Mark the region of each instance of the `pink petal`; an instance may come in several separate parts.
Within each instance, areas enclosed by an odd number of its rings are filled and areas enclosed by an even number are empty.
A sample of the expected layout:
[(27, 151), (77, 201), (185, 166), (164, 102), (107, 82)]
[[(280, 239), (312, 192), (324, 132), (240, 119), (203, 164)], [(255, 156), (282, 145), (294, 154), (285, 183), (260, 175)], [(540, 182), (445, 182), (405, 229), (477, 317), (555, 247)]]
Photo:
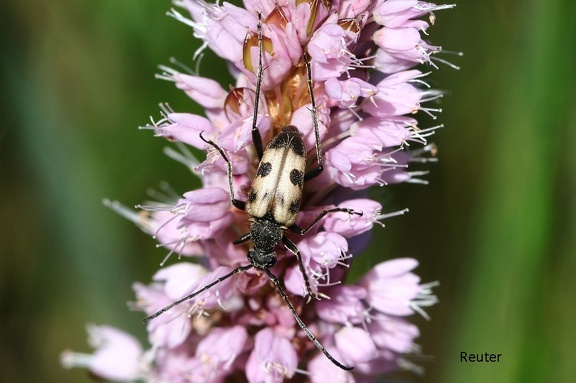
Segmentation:
[(376, 347), (371, 338), (369, 333), (362, 329), (357, 327), (345, 327), (335, 333), (335, 344), (344, 360), (350, 361), (353, 363), (359, 363), (368, 362), (376, 356)]
[(129, 381), (136, 380), (139, 376), (139, 365), (143, 350), (136, 338), (129, 334), (109, 326), (89, 326), (88, 331), (90, 335), (92, 346), (98, 347), (90, 360), (90, 364), (89, 369), (95, 374), (106, 379), (122, 381)]
[(279, 383), (284, 382), (285, 378), (291, 378), (294, 374), (298, 361), (297, 355), (292, 345), (286, 338), (280, 337), (270, 328), (265, 328), (256, 334), (255, 339), (254, 348), (248, 360), (246, 367), (246, 375), (250, 383), (259, 383), (263, 382), (270, 383)]

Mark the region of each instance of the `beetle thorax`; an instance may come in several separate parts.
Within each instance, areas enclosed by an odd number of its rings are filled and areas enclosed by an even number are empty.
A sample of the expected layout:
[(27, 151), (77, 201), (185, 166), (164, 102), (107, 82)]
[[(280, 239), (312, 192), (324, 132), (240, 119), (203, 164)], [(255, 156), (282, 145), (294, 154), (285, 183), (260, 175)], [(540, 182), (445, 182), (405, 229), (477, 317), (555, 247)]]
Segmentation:
[(251, 226), (250, 233), (254, 246), (248, 251), (248, 258), (251, 264), (258, 269), (270, 269), (276, 262), (276, 254), (274, 250), (276, 246), (280, 243), (284, 234), (284, 228), (271, 218), (271, 214), (267, 214), (264, 218), (251, 218)]

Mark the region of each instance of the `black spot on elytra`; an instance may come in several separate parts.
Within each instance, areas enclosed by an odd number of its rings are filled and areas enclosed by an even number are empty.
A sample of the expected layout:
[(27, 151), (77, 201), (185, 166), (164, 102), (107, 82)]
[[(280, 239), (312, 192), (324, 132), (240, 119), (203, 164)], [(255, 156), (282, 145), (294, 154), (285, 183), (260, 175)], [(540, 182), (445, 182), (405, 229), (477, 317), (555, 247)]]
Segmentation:
[(303, 140), (299, 135), (298, 137), (294, 137), (291, 142), (291, 148), (294, 152), (296, 154), (301, 157), (306, 157), (306, 151)]
[(267, 162), (261, 162), (258, 168), (257, 175), (258, 176), (263, 177), (267, 177), (265, 176), (269, 175), (272, 170), (272, 166), (271, 163)]
[(296, 199), (291, 202), (289, 209), (290, 213), (295, 214), (298, 212), (300, 204), (300, 199)]
[(275, 136), (269, 144), (267, 148), (274, 149), (279, 149), (288, 147), (292, 149), (294, 153), (301, 157), (306, 157), (306, 151), (303, 140), (301, 134), (296, 127), (288, 125), (290, 126), (284, 126), (279, 134)]
[(304, 178), (304, 173), (301, 171), (297, 169), (292, 169), (290, 173), (290, 181), (291, 181), (293, 185), (297, 186), (301, 189), (303, 188)]

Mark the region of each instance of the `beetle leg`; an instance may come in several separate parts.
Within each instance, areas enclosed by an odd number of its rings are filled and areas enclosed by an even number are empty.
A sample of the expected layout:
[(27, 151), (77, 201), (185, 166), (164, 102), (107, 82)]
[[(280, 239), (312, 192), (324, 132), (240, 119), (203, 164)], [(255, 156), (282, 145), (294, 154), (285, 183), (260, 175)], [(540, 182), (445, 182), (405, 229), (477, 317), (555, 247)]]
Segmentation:
[(317, 294), (312, 292), (311, 287), (308, 276), (306, 272), (303, 264), (302, 257), (300, 251), (294, 242), (292, 242), (288, 237), (283, 237), (282, 240), (287, 249), (295, 255), (298, 261), (299, 268), (303, 276), (305, 284), (307, 290), (307, 294), (309, 298), (307, 303), (309, 302), (310, 296), (316, 299), (320, 299)]
[(356, 211), (352, 209), (348, 208), (336, 208), (326, 209), (322, 210), (319, 214), (306, 228), (302, 228), (295, 224), (287, 228), (293, 232), (300, 235), (304, 235), (310, 231), (321, 219), (329, 213), (338, 212), (345, 212), (349, 214), (353, 214), (361, 216), (364, 214), (360, 211)]
[(233, 241), (233, 245), (237, 245), (245, 242), (252, 238), (250, 233), (248, 233), (243, 235), (237, 239)]
[(334, 364), (343, 370), (350, 371), (354, 369), (354, 367), (344, 365), (333, 357), (323, 346), (316, 338), (307, 327), (302, 320), (298, 315), (295, 309), (289, 300), (286, 294), (282, 288), (278, 279), (269, 269), (264, 269), (265, 272), (269, 277), (276, 287), (279, 293), (286, 303), (295, 319), (301, 328), (312, 342), (314, 343), (319, 350), (323, 352), (326, 357)]

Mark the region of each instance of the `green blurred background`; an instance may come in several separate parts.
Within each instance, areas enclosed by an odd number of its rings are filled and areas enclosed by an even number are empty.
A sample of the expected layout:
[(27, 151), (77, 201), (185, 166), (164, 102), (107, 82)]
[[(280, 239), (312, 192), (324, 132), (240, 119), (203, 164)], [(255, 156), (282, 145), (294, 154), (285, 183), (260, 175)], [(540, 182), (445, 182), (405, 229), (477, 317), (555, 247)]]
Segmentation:
[[(423, 333), (419, 340), (426, 356), (416, 361), (428, 369), (425, 377), (410, 377), (411, 382), (571, 382), (576, 380), (576, 307), (575, 302), (576, 194), (576, 2), (564, 1), (493, 1), (459, 2), (455, 10), (437, 12), (437, 25), (429, 30), (432, 42), (450, 50), (466, 52), (464, 57), (446, 57), (463, 68), (459, 71), (443, 66), (427, 79), (436, 87), (447, 91), (440, 120), (446, 127), (433, 137), (439, 148), (439, 163), (428, 165), (430, 185), (395, 185), (376, 192), (384, 197), (386, 211), (409, 207), (409, 215), (387, 220), (366, 260), (411, 256), (421, 261), (418, 271), (424, 281), (440, 280), (436, 293), (442, 302), (429, 310), (431, 322), (415, 317)], [(132, 206), (146, 199), (146, 190), (167, 181), (180, 193), (192, 189), (196, 181), (185, 168), (161, 154), (166, 142), (136, 128), (147, 123), (149, 115), (159, 118), (158, 103), (166, 101), (177, 111), (200, 112), (195, 104), (170, 83), (154, 79), (158, 64), (168, 64), (171, 56), (189, 64), (198, 44), (188, 27), (164, 15), (171, 5), (168, 1), (149, 0), (49, 1), (2, 1), (0, 18), (1, 122), (0, 127), (0, 382), (13, 383), (90, 382), (85, 370), (62, 370), (58, 354), (66, 348), (87, 352), (85, 323), (112, 324), (144, 338), (140, 314), (127, 311), (126, 302), (132, 299), (131, 282), (147, 282), (165, 253), (152, 239), (102, 205), (105, 196)], [(501, 363), (460, 363), (460, 352), (504, 354)], [(229, 82), (223, 62), (212, 63), (209, 53), (201, 68), (202, 75)], [(357, 264), (358, 273), (367, 265)]]

